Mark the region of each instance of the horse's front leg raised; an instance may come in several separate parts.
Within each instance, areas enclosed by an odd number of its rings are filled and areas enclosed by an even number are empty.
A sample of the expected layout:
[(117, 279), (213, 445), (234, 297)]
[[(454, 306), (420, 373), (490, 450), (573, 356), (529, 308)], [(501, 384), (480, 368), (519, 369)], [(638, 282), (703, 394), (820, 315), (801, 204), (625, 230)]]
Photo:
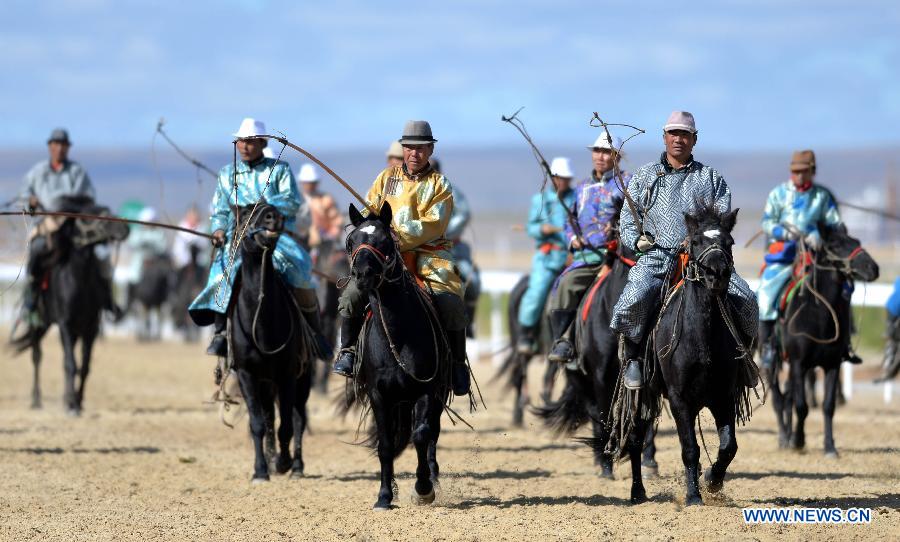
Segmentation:
[(432, 412), (432, 404), (436, 402), (432, 397), (425, 395), (417, 401), (414, 411), (414, 428), (412, 439), (416, 449), (418, 462), (416, 472), (416, 480), (411, 498), (413, 504), (421, 505), (430, 504), (435, 500), (435, 493), (431, 475), (431, 468), (429, 462), (429, 446), (435, 439), (430, 422), (433, 417)]
[(697, 412), (678, 396), (673, 394), (670, 398), (670, 405), (675, 422), (682, 450), (682, 458), (685, 469), (686, 496), (685, 505), (694, 505), (703, 504), (699, 489), (699, 464), (700, 450), (697, 442), (694, 424)]
[(242, 395), (245, 401), (249, 417), (250, 429), (255, 451), (254, 471), (252, 482), (256, 483), (270, 480), (263, 442), (266, 432), (266, 422), (264, 410), (261, 404), (261, 398), (258, 387), (251, 374), (245, 369), (241, 368), (236, 371)]
[(723, 486), (725, 474), (728, 466), (735, 456), (738, 448), (735, 433), (735, 406), (733, 397), (724, 397), (711, 409), (716, 423), (719, 439), (719, 448), (717, 458), (713, 465), (707, 470), (704, 477), (710, 492), (718, 492)]
[(823, 400), (824, 434), (824, 450), (826, 457), (837, 458), (838, 454), (835, 445), (833, 435), (833, 418), (836, 406), (838, 392), (840, 388), (839, 379), (839, 366), (835, 366), (825, 371), (825, 392)]
[(388, 510), (392, 507), (391, 503), (393, 499), (394, 464), (393, 436), (395, 429), (393, 425), (392, 411), (395, 406), (388, 401), (383, 400), (380, 396), (373, 394), (370, 400), (376, 424), (377, 438), (377, 453), (379, 458), (381, 470), (381, 483), (377, 501), (373, 507), (376, 511)]

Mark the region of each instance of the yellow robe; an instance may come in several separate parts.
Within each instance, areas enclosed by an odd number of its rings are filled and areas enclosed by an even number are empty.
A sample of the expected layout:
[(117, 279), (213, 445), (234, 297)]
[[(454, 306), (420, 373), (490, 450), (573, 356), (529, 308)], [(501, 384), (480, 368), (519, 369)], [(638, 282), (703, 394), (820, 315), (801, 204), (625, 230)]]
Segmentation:
[(392, 225), (399, 238), (399, 249), (405, 260), (415, 261), (416, 273), (434, 293), (447, 292), (463, 297), (464, 287), (452, 256), (452, 242), (444, 237), (453, 209), (453, 199), (451, 185), (443, 175), (431, 169), (414, 177), (407, 174), (403, 166), (386, 168), (375, 180), (367, 195), (367, 201), (376, 209), (380, 209), (384, 202), (389, 202), (393, 212)]

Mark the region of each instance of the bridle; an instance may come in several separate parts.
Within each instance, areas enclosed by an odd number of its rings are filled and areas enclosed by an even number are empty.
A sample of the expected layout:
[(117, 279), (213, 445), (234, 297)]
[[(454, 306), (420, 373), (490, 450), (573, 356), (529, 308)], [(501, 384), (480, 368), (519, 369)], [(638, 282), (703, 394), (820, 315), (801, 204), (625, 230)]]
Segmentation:
[(354, 269), (356, 260), (359, 255), (362, 251), (367, 251), (374, 255), (381, 268), (377, 275), (378, 283), (374, 288), (379, 288), (384, 282), (393, 283), (398, 282), (402, 277), (402, 273), (392, 278), (387, 277), (388, 273), (393, 273), (399, 258), (396, 249), (390, 256), (386, 256), (383, 252), (373, 245), (366, 243), (361, 243), (351, 252), (350, 263), (351, 272)]
[(704, 261), (712, 254), (719, 254), (724, 257), (729, 267), (733, 266), (733, 255), (718, 243), (714, 243), (707, 247), (696, 256), (691, 255), (685, 267), (685, 272), (684, 277), (686, 281), (699, 282), (709, 278), (706, 272), (708, 268)]

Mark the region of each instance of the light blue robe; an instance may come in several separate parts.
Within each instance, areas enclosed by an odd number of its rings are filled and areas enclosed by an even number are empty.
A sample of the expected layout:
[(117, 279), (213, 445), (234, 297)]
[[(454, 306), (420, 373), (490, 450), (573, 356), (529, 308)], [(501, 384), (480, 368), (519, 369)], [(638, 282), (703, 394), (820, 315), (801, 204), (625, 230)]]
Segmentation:
[(775, 187), (768, 196), (762, 221), (762, 227), (768, 239), (767, 246), (777, 241), (785, 241), (786, 255), (780, 262), (772, 255), (767, 255), (757, 294), (759, 302), (759, 319), (763, 321), (774, 321), (777, 317), (778, 299), (782, 290), (791, 277), (795, 241), (790, 230), (796, 230), (802, 235), (819, 236), (817, 226), (819, 221), (830, 227), (839, 225), (841, 220), (836, 204), (831, 193), (823, 187), (815, 185), (805, 192), (798, 191), (791, 180)]
[[(533, 258), (528, 287), (521, 301), (518, 314), (519, 323), (523, 326), (534, 327), (538, 322), (548, 294), (557, 276), (565, 265), (568, 254), (567, 247), (568, 243), (563, 229), (567, 219), (567, 213), (553, 188), (548, 188), (544, 192), (534, 195), (532, 199), (526, 231), (536, 242), (537, 251)], [(575, 193), (569, 189), (562, 197), (565, 206), (572, 210), (575, 200)], [(541, 227), (544, 223), (560, 228), (560, 232), (547, 235), (541, 234)], [(544, 251), (540, 250), (543, 245), (553, 249)]]
[[(216, 251), (206, 286), (189, 307), (190, 316), (199, 325), (210, 325), (216, 313), (225, 314), (230, 300), (235, 279), (239, 272), (241, 255), (239, 246), (234, 254), (234, 265), (229, 269), (235, 225), (234, 206), (240, 207), (256, 203), (262, 195), (267, 203), (274, 206), (285, 218), (284, 232), (292, 232), (295, 228), (295, 217), (301, 204), (301, 197), (289, 165), (283, 162), (276, 164), (274, 159), (264, 158), (251, 169), (245, 162), (238, 162), (236, 179), (237, 189), (233, 189), (233, 164), (227, 165), (220, 170), (210, 218), (210, 231), (222, 230), (226, 232), (225, 248)], [(288, 233), (282, 233), (272, 255), (273, 267), (286, 284), (294, 288), (312, 288), (311, 275), (312, 262), (309, 255)], [(270, 182), (266, 188), (267, 178)]]

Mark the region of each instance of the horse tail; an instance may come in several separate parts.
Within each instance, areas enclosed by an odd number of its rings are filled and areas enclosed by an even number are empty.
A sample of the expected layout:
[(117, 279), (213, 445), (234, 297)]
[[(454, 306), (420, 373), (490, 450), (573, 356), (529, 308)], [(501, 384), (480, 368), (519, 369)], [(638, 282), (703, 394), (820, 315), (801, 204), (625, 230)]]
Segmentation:
[[(396, 404), (391, 413), (393, 430), (392, 441), (393, 458), (395, 459), (401, 455), (411, 442), (413, 427), (413, 402), (404, 402)], [(372, 423), (369, 428), (368, 436), (364, 444), (376, 451), (379, 443), (378, 432), (376, 424)]]
[(520, 303), (528, 286), (529, 275), (525, 275), (518, 281), (509, 295), (507, 306), (507, 317), (509, 336), (509, 342), (501, 351), (509, 350), (503, 362), (490, 381), (494, 382), (506, 376), (506, 387), (513, 389), (518, 389), (525, 375), (530, 357), (518, 353), (516, 348), (520, 332), (518, 321), (518, 312)]
[(557, 436), (569, 435), (573, 433), (582, 425), (589, 420), (589, 416), (584, 398), (578, 392), (570, 378), (567, 382), (559, 399), (542, 407), (536, 407), (532, 409), (535, 414), (542, 419), (545, 425)]
[(17, 338), (11, 338), (8, 344), (12, 348), (16, 355), (32, 348), (39, 343), (50, 327), (42, 324), (40, 327), (36, 328)]

